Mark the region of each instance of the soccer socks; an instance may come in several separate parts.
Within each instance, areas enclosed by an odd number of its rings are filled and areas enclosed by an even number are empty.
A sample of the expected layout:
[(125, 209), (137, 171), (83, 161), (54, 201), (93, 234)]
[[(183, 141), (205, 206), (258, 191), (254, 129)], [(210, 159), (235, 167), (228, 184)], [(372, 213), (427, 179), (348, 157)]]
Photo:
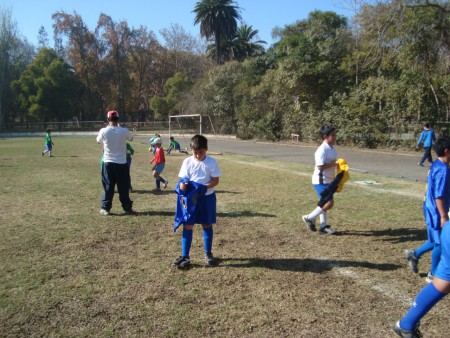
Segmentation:
[(320, 226), (321, 228), (326, 226), (327, 224), (328, 226), (327, 219), (327, 214), (328, 213), (324, 212), (319, 215), (320, 222)]
[(160, 176), (159, 179), (164, 185), (166, 181)]
[(442, 293), (436, 289), (434, 285), (430, 283), (421, 290), (414, 301), (414, 302), (410, 309), (403, 319), (400, 320), (400, 327), (405, 330), (414, 330), (417, 324), (426, 313), (438, 302), (447, 294)]
[(182, 256), (189, 258), (190, 250), (192, 242), (193, 236), (193, 231), (191, 228), (190, 230), (185, 228), (183, 228), (181, 243), (182, 252)]
[(435, 272), (440, 261), (441, 255), (441, 245), (434, 243), (434, 248), (432, 252), (431, 259), (431, 275), (435, 276)]
[(204, 247), (205, 253), (209, 253), (208, 254), (212, 253), (213, 232), (213, 227), (211, 226), (208, 228), (203, 228), (203, 235)]
[(307, 214), (307, 218), (311, 221), (314, 221), (316, 217), (324, 213), (322, 209), (323, 208), (317, 207), (316, 206), (316, 210), (315, 208), (308, 216)]
[(434, 246), (434, 244), (427, 240), (427, 241), (418, 248), (414, 250), (414, 255), (416, 258), (420, 258), (423, 254), (432, 250), (433, 250)]

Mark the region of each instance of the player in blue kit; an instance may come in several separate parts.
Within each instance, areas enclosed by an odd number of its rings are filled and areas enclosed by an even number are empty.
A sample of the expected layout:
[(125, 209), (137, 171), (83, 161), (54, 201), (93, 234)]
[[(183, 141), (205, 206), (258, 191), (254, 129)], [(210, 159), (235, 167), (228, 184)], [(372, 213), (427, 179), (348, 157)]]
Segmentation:
[(412, 271), (418, 273), (417, 267), (420, 256), (426, 252), (432, 250), (431, 270), (427, 277), (427, 282), (431, 283), (439, 262), (441, 254), (441, 244), (440, 240), (441, 226), (448, 221), (448, 213), (450, 205), (450, 171), (449, 167), (450, 161), (450, 137), (441, 137), (436, 142), (434, 146), (438, 159), (432, 163), (427, 179), (427, 186), (425, 199), (423, 207), (424, 216), (427, 227), (428, 240), (422, 246), (415, 250), (405, 250), (405, 256)]
[[(181, 242), (181, 247), (182, 255), (175, 260), (171, 265), (180, 268), (190, 265), (190, 251), (193, 235), (193, 228), (194, 224), (201, 224), (203, 228), (203, 238), (206, 264), (209, 266), (214, 266), (214, 258), (212, 254), (213, 230), (212, 225), (216, 223), (216, 196), (214, 187), (218, 185), (221, 173), (216, 160), (206, 154), (208, 147), (208, 143), (207, 138), (201, 135), (194, 135), (191, 140), (190, 145), (193, 155), (184, 160), (178, 176), (182, 179), (178, 186), (181, 191), (185, 191), (193, 182), (206, 186), (206, 192), (197, 198), (195, 209), (195, 215), (184, 222)], [(176, 215), (175, 220), (181, 216)]]
[(427, 181), (427, 189), (426, 198), (424, 204), (424, 214), (427, 225), (428, 241), (434, 244), (432, 259), (432, 277), (429, 284), (420, 291), (407, 314), (399, 321), (394, 325), (393, 330), (398, 336), (406, 338), (413, 338), (422, 337), (419, 328), (421, 318), (438, 302), (450, 292), (450, 229), (448, 213), (450, 202), (450, 192), (449, 188), (450, 175), (449, 171), (450, 159), (450, 137), (441, 137), (435, 143), (434, 148), (437, 154), (438, 158), (431, 166)]

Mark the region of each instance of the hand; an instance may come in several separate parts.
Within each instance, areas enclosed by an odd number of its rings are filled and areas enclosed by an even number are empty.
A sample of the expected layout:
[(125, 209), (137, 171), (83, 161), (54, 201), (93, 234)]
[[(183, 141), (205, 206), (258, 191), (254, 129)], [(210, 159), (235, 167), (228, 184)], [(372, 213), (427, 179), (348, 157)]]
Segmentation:
[(180, 189), (181, 191), (185, 191), (187, 189), (188, 183), (189, 182), (184, 182), (186, 183), (181, 183), (180, 185)]
[(443, 215), (445, 216), (441, 216), (440, 220), (440, 224), (441, 228), (443, 227), (445, 223), (449, 220), (449, 216), (447, 215)]

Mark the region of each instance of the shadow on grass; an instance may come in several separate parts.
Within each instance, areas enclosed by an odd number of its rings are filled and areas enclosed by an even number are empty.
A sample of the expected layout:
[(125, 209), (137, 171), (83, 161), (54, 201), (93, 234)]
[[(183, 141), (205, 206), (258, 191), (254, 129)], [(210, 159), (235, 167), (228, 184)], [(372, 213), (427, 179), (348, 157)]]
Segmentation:
[(219, 190), (214, 191), (217, 193), (215, 194), (231, 194), (235, 195), (242, 194), (241, 192), (229, 191)]
[[(174, 217), (176, 211), (160, 211), (156, 210), (148, 211), (135, 211), (131, 214), (123, 213), (110, 213), (110, 216), (169, 216)], [(224, 213), (217, 213), (217, 217), (232, 217), (230, 218), (239, 217), (276, 217), (275, 215), (259, 213), (255, 213), (250, 211), (245, 211), (241, 212), (232, 213), (234, 212)]]
[(342, 236), (360, 236), (377, 237), (381, 237), (380, 240), (389, 242), (394, 243), (401, 243), (413, 241), (427, 241), (427, 233), (425, 227), (423, 229), (409, 228), (403, 228), (389, 229), (377, 230), (355, 231), (340, 231), (335, 235)]
[(366, 262), (348, 261), (317, 259), (303, 259), (299, 258), (281, 259), (246, 258), (227, 258), (221, 259), (217, 258), (219, 265), (223, 267), (246, 268), (253, 268), (255, 267), (271, 269), (283, 271), (304, 272), (314, 272), (319, 273), (329, 271), (335, 268), (351, 267), (362, 268), (366, 268), (375, 270), (388, 271), (396, 270), (404, 267), (404, 266), (393, 264), (382, 264)]
[(276, 216), (277, 215), (261, 213), (249, 211), (242, 211), (240, 212), (218, 212), (217, 215), (219, 217), (228, 217), (232, 218), (241, 217), (258, 217), (275, 218)]
[(129, 194), (147, 194), (160, 195), (164, 195), (175, 194), (175, 192), (171, 189), (163, 190), (159, 191), (147, 190), (136, 190), (138, 189), (134, 190)]

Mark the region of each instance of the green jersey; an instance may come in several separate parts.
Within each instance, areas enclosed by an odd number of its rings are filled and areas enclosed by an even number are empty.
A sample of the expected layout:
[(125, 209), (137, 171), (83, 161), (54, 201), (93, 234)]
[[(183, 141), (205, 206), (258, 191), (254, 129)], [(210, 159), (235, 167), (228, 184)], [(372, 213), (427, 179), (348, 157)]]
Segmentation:
[(126, 144), (127, 152), (127, 158), (130, 158), (133, 154), (134, 156), (134, 150), (129, 143)]
[(52, 143), (51, 135), (48, 133), (46, 135), (46, 142), (47, 144)]

